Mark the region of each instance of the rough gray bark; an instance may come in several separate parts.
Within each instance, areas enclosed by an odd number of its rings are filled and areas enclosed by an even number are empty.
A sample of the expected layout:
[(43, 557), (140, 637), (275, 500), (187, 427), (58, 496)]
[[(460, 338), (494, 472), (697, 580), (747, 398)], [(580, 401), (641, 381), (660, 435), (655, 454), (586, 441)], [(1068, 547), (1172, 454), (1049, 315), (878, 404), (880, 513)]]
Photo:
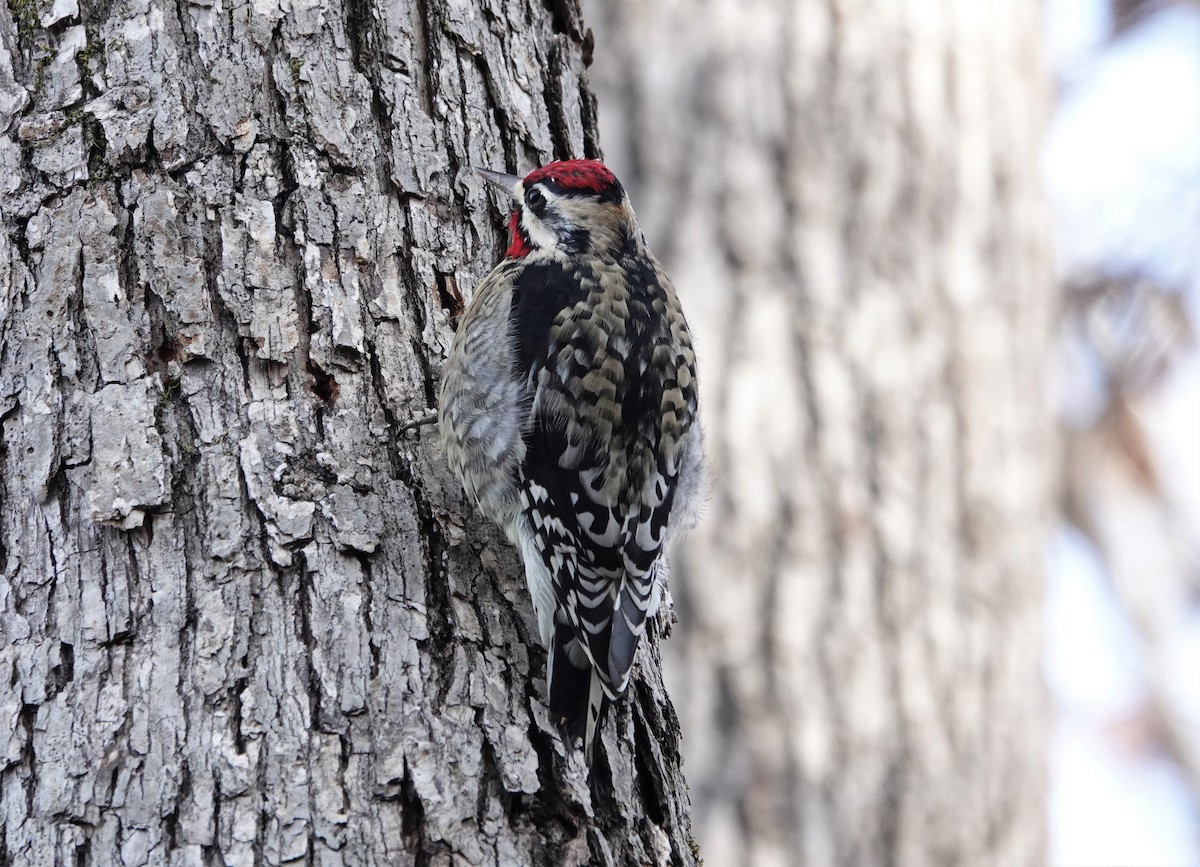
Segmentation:
[(1040, 667), (1042, 544), (1050, 507), (1055, 448), (1042, 378), (1053, 294), (1037, 178), (1039, 137), (1047, 101), (1039, 50), (1040, 5), (1033, 2), (912, 4), (833, 0), (710, 0), (698, 16), (689, 2), (597, 3), (589, 18), (597, 28), (596, 83), (608, 161), (626, 181), (648, 235), (672, 275), (694, 326), (715, 483), (707, 518), (671, 576), (680, 623), (666, 651), (668, 679), (679, 707), (701, 851), (709, 863), (723, 865), (1043, 865), (1045, 705)]
[(469, 509), (425, 426), (455, 312), (501, 250), (499, 215), (467, 165), (515, 169), (596, 151), (594, 108), (584, 75), (587, 36), (573, 1), (493, 0), (481, 9), (442, 0), (276, 2), (11, 0), (0, 16), (0, 169), (4, 229), (0, 239), (0, 744), (0, 862), (19, 864), (694, 864), (673, 714), (652, 658), (606, 731), (593, 801), (578, 755), (567, 756), (545, 714), (533, 616), (514, 552)]

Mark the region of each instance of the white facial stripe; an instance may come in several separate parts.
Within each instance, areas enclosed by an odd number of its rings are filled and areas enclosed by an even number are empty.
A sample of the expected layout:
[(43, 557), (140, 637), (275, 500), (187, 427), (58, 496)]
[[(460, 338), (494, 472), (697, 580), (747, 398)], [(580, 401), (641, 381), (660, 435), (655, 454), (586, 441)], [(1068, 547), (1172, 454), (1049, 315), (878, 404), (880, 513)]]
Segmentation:
[(551, 221), (543, 220), (529, 210), (524, 201), (525, 188), (523, 182), (514, 188), (514, 193), (520, 201), (520, 226), (533, 247), (549, 251), (556, 248), (563, 242), (559, 235), (551, 226), (562, 232), (587, 223), (595, 209), (594, 204), (588, 204), (574, 196), (558, 194), (543, 185), (538, 187), (547, 200), (546, 216), (553, 216)]
[(557, 237), (545, 225), (523, 209), (522, 213), (521, 224), (532, 246), (541, 249), (553, 249), (557, 243)]

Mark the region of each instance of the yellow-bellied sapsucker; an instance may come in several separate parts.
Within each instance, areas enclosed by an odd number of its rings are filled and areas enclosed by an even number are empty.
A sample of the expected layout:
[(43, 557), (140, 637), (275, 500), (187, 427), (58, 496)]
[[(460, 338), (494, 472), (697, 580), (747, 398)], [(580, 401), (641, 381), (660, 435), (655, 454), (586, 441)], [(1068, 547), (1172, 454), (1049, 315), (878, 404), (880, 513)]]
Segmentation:
[(604, 165), (591, 159), (550, 163), (522, 178), (479, 170), (480, 174), (514, 198), (507, 255), (479, 286), (461, 322), (444, 369), (438, 419), (448, 463), (482, 512), (501, 525), (521, 552), (543, 643), (548, 650), (549, 709), (570, 742), (581, 736), (589, 764), (606, 697), (614, 701), (626, 691), (639, 639), (660, 601), (667, 572), (665, 545), (672, 534), (695, 523), (702, 484), (702, 435), (698, 421), (695, 360), (689, 331), (673, 286), (648, 249), (622, 185)]

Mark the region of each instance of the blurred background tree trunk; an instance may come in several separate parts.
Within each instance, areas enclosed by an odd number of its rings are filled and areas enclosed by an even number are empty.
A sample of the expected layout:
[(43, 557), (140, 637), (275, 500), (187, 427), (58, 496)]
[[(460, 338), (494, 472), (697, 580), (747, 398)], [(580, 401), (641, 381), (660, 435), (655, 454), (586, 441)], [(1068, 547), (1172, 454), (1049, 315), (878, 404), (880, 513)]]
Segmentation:
[(1049, 100), (1040, 51), (1040, 3), (936, 4), (771, 0), (643, 3), (594, 2), (585, 9), (597, 31), (596, 83), (607, 159), (628, 186), (649, 238), (676, 281), (695, 329), (715, 485), (706, 519), (671, 576), (679, 624), (668, 647), (668, 680), (679, 707), (701, 851), (713, 865), (1044, 865), (1046, 705), (1040, 668), (1043, 550), (1058, 463), (1042, 378), (1054, 296), (1038, 177), (1040, 137)]
[(10, 0), (0, 18), (0, 548), (0, 822), (0, 862), (7, 864), (694, 864), (673, 716), (651, 662), (608, 728), (593, 802), (578, 755), (568, 758), (545, 714), (533, 617), (515, 553), (468, 507), (425, 426), (455, 315), (502, 249), (501, 220), (468, 165), (514, 170), (596, 150), (594, 103), (584, 77), (587, 36), (574, 3), (498, 0), (481, 13), (443, 0), (196, 3)]

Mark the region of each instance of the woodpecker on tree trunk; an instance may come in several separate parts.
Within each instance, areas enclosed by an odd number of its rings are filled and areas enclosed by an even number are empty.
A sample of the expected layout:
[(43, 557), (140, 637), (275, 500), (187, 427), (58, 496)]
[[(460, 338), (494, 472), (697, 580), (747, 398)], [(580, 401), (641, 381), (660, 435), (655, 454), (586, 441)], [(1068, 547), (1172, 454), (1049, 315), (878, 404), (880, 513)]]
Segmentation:
[(703, 444), (698, 412), (695, 358), (689, 331), (672, 283), (649, 251), (623, 186), (602, 163), (592, 160), (553, 162), (521, 178), (478, 169), (479, 174), (513, 198), (507, 255), (481, 283), (461, 321), (444, 370), (439, 401), (440, 433), (449, 465), (481, 512), (502, 526), (521, 553), (543, 644), (547, 647), (549, 708), (570, 744), (580, 737), (589, 766), (606, 699), (617, 700), (627, 688), (638, 643), (661, 599), (667, 574), (667, 539), (695, 524), (703, 486)]

